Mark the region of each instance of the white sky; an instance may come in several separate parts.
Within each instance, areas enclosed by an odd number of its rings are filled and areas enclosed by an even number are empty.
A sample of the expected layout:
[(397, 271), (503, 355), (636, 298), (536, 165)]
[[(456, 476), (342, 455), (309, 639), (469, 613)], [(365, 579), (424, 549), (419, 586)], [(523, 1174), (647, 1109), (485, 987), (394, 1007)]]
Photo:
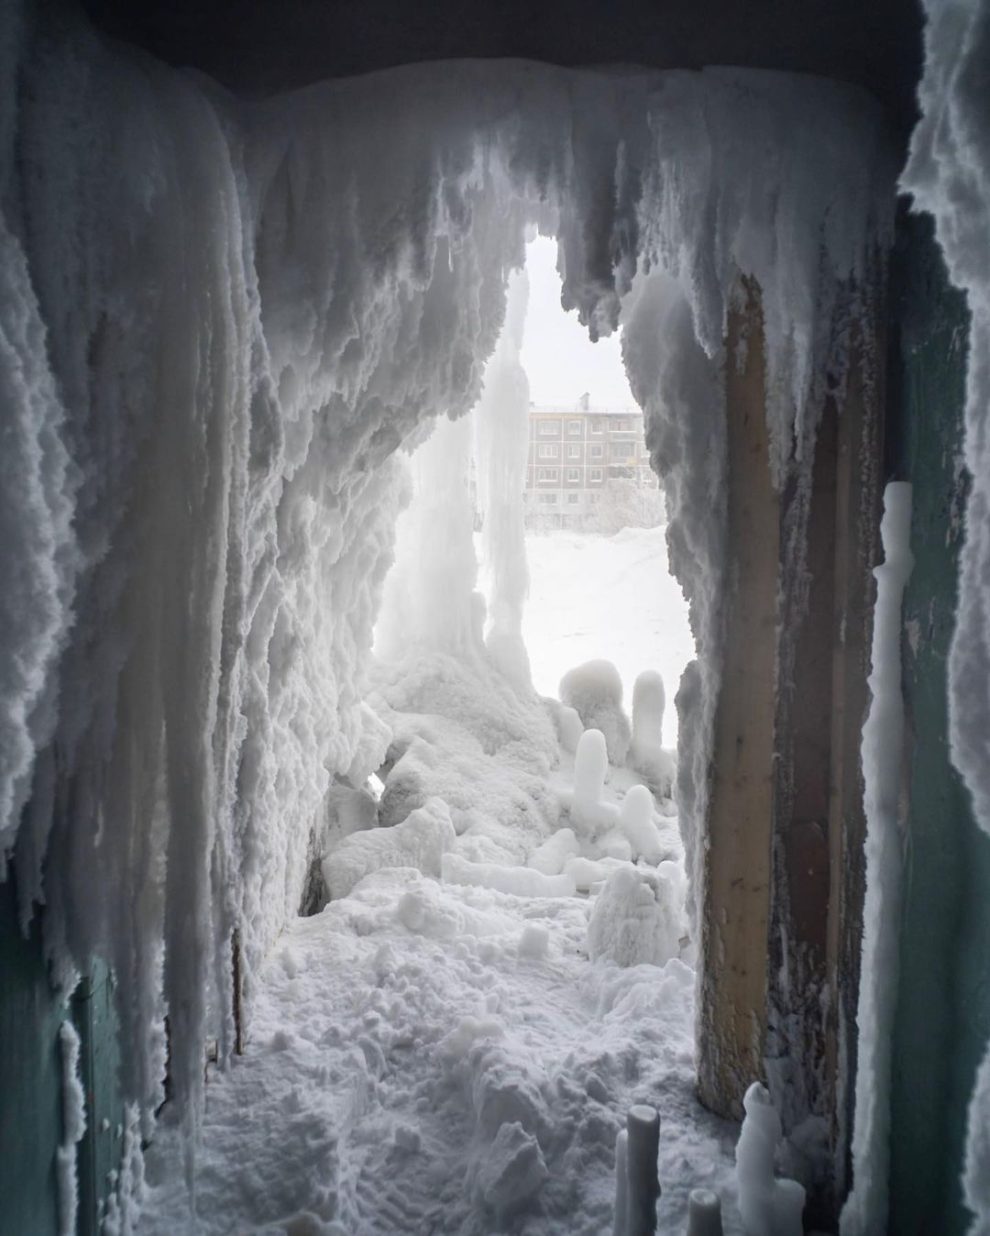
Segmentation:
[(539, 237), (527, 246), (526, 267), (530, 282), (530, 296), (520, 360), (529, 378), (531, 400), (536, 404), (573, 405), (584, 392), (589, 392), (593, 406), (635, 406), (622, 363), (618, 333), (594, 343), (589, 340), (586, 329), (578, 323), (576, 310), (565, 315), (560, 307), (561, 284), (556, 268), (557, 241), (546, 237)]

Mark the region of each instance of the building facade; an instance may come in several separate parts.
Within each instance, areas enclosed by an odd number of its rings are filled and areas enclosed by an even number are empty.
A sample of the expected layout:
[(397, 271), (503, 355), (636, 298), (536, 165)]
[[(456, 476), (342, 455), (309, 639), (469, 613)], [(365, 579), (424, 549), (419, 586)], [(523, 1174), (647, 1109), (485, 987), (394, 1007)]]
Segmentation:
[(529, 444), (524, 495), (527, 523), (580, 527), (596, 521), (603, 497), (623, 486), (657, 490), (659, 481), (651, 469), (644, 434), (644, 418), (640, 409), (633, 407), (595, 407), (584, 397), (571, 407), (531, 405), (529, 416)]

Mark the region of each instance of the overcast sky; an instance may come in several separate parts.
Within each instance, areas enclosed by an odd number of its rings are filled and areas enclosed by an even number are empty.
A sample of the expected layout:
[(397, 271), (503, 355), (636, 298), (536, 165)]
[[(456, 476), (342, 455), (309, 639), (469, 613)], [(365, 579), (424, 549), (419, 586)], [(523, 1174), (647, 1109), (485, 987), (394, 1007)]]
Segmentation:
[(635, 406), (622, 363), (618, 333), (592, 344), (577, 318), (577, 311), (565, 314), (560, 306), (561, 284), (556, 269), (556, 240), (539, 237), (527, 247), (527, 267), (530, 283), (530, 296), (521, 359), (530, 381), (530, 399), (537, 404), (574, 404), (584, 391), (590, 394), (592, 404), (603, 406)]

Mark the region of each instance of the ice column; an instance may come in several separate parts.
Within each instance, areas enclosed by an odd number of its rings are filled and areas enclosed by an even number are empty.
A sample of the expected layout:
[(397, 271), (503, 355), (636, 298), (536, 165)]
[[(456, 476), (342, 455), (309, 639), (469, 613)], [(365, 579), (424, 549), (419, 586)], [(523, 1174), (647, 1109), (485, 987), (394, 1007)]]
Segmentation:
[(886, 1227), (889, 1144), (890, 1047), (898, 978), (898, 934), (902, 861), (898, 814), (904, 721), (901, 675), (901, 612), (903, 593), (914, 562), (909, 547), (911, 515), (911, 486), (903, 482), (892, 482), (885, 490), (881, 532), (885, 562), (875, 570), (877, 590), (869, 687), (873, 696), (862, 737), (862, 762), (865, 786), (866, 840), (866, 882), (861, 980), (858, 1013), (859, 1049), (852, 1148), (854, 1187), (841, 1216), (842, 1236), (870, 1236)]
[(656, 1231), (656, 1205), (661, 1193), (657, 1168), (659, 1145), (660, 1118), (656, 1109), (648, 1105), (638, 1104), (630, 1108), (627, 1117), (627, 1127), (618, 1134), (616, 1145), (616, 1197), (614, 1223), (614, 1236), (649, 1236)]
[(597, 728), (584, 731), (579, 740), (575, 757), (572, 820), (578, 827), (574, 831), (593, 834), (598, 824), (598, 808), (601, 800), (608, 763), (607, 749), (604, 736)]
[(490, 624), (485, 641), (495, 663), (515, 686), (530, 687), (530, 667), (521, 632), (522, 613), (529, 585), (525, 545), (523, 494), (528, 446), (529, 382), (519, 358), (529, 294), (529, 281), (524, 269), (510, 275), (505, 323), (495, 351), (486, 369), (483, 395), (474, 412), (477, 464), (478, 505), (482, 523), (482, 559), (488, 579)]
[(663, 718), (665, 709), (665, 690), (662, 676), (657, 672), (648, 670), (639, 674), (634, 684), (632, 707), (632, 722), (631, 763), (635, 767), (656, 759), (661, 750)]
[(386, 582), (374, 651), (387, 660), (399, 660), (413, 646), (425, 647), (463, 657), (478, 649), (481, 637), (481, 599), (475, 591), (477, 565), (473, 542), (473, 508), (469, 480), (471, 443), (470, 426), (466, 418), (455, 421), (439, 417), (428, 440), (414, 452), (411, 463), (413, 501), (398, 523), (395, 565)]
[(739, 1209), (747, 1236), (801, 1236), (805, 1191), (798, 1182), (774, 1178), (774, 1154), (781, 1135), (780, 1119), (767, 1090), (760, 1082), (753, 1082), (744, 1098), (745, 1117), (736, 1150)]
[(85, 1095), (79, 1076), (80, 1037), (71, 1021), (63, 1021), (59, 1032), (62, 1066), (63, 1125), (61, 1142), (56, 1152), (56, 1163), (58, 1195), (59, 1236), (75, 1236), (78, 1209), (77, 1146), (86, 1129)]

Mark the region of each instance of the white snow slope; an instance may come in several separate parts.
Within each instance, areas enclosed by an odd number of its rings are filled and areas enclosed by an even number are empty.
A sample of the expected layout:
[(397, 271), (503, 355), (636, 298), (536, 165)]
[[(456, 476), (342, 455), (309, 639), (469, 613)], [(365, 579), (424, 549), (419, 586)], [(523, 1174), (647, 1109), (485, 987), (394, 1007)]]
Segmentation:
[(677, 716), (672, 704), (684, 667), (695, 655), (683, 593), (667, 567), (666, 531), (664, 526), (646, 529), (625, 529), (610, 538), (563, 531), (527, 535), (526, 550), (530, 574), (529, 598), (523, 613), (522, 630), (531, 665), (534, 686), (543, 695), (557, 697), (560, 680), (569, 669), (585, 661), (604, 657), (616, 665), (622, 679), (624, 708), (630, 712), (636, 676), (647, 668), (661, 673), (670, 703), (664, 712), (663, 746), (677, 748)]

